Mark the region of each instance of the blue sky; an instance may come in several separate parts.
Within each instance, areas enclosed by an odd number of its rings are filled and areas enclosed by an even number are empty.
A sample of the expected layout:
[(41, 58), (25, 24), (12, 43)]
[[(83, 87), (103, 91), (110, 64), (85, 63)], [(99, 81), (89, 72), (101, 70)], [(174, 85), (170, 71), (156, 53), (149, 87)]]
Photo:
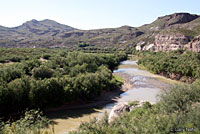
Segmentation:
[(187, 12), (200, 15), (200, 0), (0, 0), (0, 25), (10, 27), (18, 26), (27, 21), (33, 19), (41, 20), (46, 19), (51, 19), (63, 24), (65, 24), (76, 28), (83, 29), (93, 29), (115, 27), (119, 27), (123, 25), (128, 25), (136, 27), (141, 25), (150, 23), (156, 19), (157, 17), (177, 12)]

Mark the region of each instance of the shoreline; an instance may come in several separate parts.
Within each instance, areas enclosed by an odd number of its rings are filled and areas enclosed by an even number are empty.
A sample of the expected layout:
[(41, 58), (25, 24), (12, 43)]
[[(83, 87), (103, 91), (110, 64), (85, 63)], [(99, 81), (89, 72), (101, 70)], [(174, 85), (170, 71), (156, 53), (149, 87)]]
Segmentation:
[(188, 76), (182, 76), (178, 74), (173, 73), (169, 74), (162, 73), (156, 74), (146, 68), (143, 64), (139, 64), (138, 67), (139, 68), (143, 70), (145, 70), (152, 73), (152, 74), (160, 76), (160, 77), (164, 77), (164, 78), (179, 82), (183, 83), (192, 84), (194, 82), (195, 82), (196, 79)]
[(117, 89), (116, 89), (112, 91), (103, 91), (100, 96), (96, 98), (96, 99), (89, 102), (87, 102), (79, 101), (70, 103), (66, 103), (61, 106), (54, 108), (49, 108), (44, 110), (44, 113), (47, 114), (54, 112), (64, 111), (67, 110), (80, 109), (98, 107), (102, 107), (107, 104), (110, 103), (116, 102), (119, 98), (122, 93), (133, 88), (133, 84), (130, 81), (130, 76), (126, 74), (118, 72), (117, 73), (113, 73), (113, 75), (117, 75), (123, 78), (124, 80), (122, 86)]
[[(47, 109), (48, 110), (44, 111), (44, 115), (51, 120), (51, 121), (54, 125), (55, 131), (57, 134), (63, 134), (70, 131), (77, 130), (79, 125), (84, 121), (88, 121), (96, 117), (101, 118), (101, 117), (105, 111), (104, 112), (104, 107), (109, 104), (117, 102), (120, 98), (120, 94), (121, 94), (130, 89), (134, 86), (130, 84), (130, 76), (126, 75), (128, 74), (120, 73), (113, 73), (113, 75), (117, 75), (123, 78), (123, 84), (118, 88), (114, 90), (110, 91), (103, 91), (99, 97), (98, 97), (94, 100), (88, 103), (84, 102), (76, 102), (68, 104), (65, 104), (59, 107), (55, 108)], [(68, 126), (66, 129), (66, 124), (68, 124)]]

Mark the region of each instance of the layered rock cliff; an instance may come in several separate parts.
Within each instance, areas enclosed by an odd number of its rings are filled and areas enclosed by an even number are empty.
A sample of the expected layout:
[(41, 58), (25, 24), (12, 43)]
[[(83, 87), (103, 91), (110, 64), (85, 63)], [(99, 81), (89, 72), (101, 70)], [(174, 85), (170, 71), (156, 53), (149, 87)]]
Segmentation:
[[(189, 50), (191, 51), (200, 53), (200, 35), (194, 38), (189, 37), (181, 34), (159, 34), (155, 36), (155, 41), (153, 46), (155, 51), (165, 51), (163, 52), (178, 50), (178, 49)], [(145, 48), (147, 47), (144, 47), (143, 50), (147, 50)], [(151, 43), (150, 45), (152, 45)]]
[[(199, 15), (192, 14), (186, 13), (174, 13), (174, 14), (158, 17), (158, 19), (152, 23), (144, 26), (140, 27), (140, 29), (144, 30), (144, 34), (140, 37), (136, 45), (136, 50), (141, 51), (147, 50), (158, 51), (171, 51), (179, 49), (187, 49), (195, 52), (199, 52), (198, 48), (198, 40), (197, 36), (200, 35), (200, 19)], [(139, 43), (142, 42), (143, 44)]]
[(198, 52), (199, 54), (200, 50), (200, 35), (196, 37), (190, 42), (185, 46), (185, 49), (190, 50), (194, 52)]
[(183, 47), (190, 42), (190, 37), (180, 34), (159, 34), (155, 36), (155, 41), (154, 43), (155, 51), (163, 51), (165, 52), (173, 50), (181, 49), (185, 48)]

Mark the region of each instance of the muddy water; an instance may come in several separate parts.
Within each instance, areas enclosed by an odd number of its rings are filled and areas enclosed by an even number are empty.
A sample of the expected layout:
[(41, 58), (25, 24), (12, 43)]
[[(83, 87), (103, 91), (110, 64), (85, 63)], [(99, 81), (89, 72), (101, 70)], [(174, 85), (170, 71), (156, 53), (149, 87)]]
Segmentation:
[(101, 114), (101, 110), (103, 109), (89, 108), (84, 108), (86, 109), (81, 109), (65, 110), (52, 113), (48, 115), (48, 118), (52, 119), (55, 124), (54, 126), (56, 134), (66, 134), (70, 131), (77, 129), (80, 124), (85, 121), (88, 121), (94, 118), (95, 117), (97, 117), (100, 112)]
[(91, 119), (95, 117), (99, 118), (102, 117), (103, 113), (106, 111), (109, 113), (113, 106), (117, 103), (130, 101), (139, 100), (145, 100), (154, 103), (159, 100), (158, 95), (163, 91), (169, 88), (173, 83), (177, 83), (178, 82), (174, 81), (153, 74), (147, 71), (139, 69), (136, 61), (127, 60), (127, 61), (122, 62), (118, 69), (113, 72), (116, 73), (122, 73), (130, 76), (130, 80), (133, 85), (133, 88), (121, 94), (118, 100), (114, 103), (108, 104), (100, 108), (91, 108), (70, 110), (60, 111), (49, 115), (49, 118), (54, 119), (52, 120), (56, 123), (55, 128), (55, 130), (56, 134), (65, 134), (70, 131), (75, 129), (79, 126), (81, 122), (85, 121), (89, 121)]
[(120, 66), (119, 65), (119, 69), (114, 71), (116, 73), (125, 73), (131, 76), (131, 80), (130, 80), (133, 85), (133, 89), (129, 90), (125, 92), (120, 95), (121, 96), (119, 100), (118, 99), (118, 103), (121, 102), (131, 101), (138, 100), (144, 100), (149, 101), (154, 103), (159, 100), (159, 99), (158, 95), (162, 92), (166, 90), (170, 87), (172, 83), (176, 83), (174, 81), (155, 75), (147, 71), (139, 69), (136, 61), (131, 61), (127, 60), (127, 61), (122, 62)]

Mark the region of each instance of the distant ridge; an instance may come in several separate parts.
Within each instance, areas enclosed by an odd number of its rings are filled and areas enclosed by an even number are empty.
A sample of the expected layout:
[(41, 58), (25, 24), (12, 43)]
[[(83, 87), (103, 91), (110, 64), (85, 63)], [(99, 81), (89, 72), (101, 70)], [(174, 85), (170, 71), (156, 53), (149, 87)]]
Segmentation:
[(114, 47), (123, 49), (129, 47), (133, 46), (137, 46), (137, 44), (141, 42), (145, 42), (146, 43), (142, 46), (154, 43), (155, 35), (163, 33), (179, 33), (188, 36), (192, 38), (196, 36), (200, 35), (200, 19), (199, 15), (186, 13), (176, 13), (167, 15), (160, 17), (156, 20), (150, 24), (147, 24), (137, 28), (129, 26), (124, 26), (116, 28), (110, 28), (90, 30), (82, 30), (71, 27), (57, 22), (52, 20), (47, 19), (40, 21), (34, 19), (26, 22), (19, 26), (11, 28), (0, 26), (0, 46), (7, 47), (45, 47), (49, 48), (60, 47), (77, 47), (77, 43), (84, 42), (90, 44), (91, 47), (108, 47), (112, 48)]

